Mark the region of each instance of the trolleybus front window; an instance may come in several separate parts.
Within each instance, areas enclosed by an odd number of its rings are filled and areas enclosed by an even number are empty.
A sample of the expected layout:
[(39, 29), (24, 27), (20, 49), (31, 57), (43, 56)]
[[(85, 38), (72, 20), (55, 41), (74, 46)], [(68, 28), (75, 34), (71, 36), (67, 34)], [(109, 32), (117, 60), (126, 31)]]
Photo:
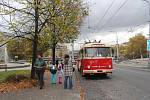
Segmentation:
[(92, 57), (94, 54), (93, 50), (95, 49), (93, 48), (86, 48), (86, 52), (85, 53), (86, 57)]
[(110, 48), (106, 47), (101, 48), (103, 47), (99, 48), (86, 48), (86, 49), (85, 53), (86, 57), (109, 57), (110, 55)]
[(109, 48), (103, 47), (105, 48), (97, 48), (97, 54), (96, 52), (97, 55), (95, 56), (102, 57), (110, 57), (111, 56), (110, 53), (110, 48)]

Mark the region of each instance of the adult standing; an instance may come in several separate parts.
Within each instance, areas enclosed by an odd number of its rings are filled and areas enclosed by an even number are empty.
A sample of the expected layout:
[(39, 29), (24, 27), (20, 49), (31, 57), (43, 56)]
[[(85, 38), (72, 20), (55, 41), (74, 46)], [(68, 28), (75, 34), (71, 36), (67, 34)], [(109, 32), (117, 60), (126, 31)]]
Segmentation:
[[(73, 70), (73, 66), (71, 60), (68, 59), (70, 58), (68, 54), (66, 54), (64, 58), (64, 89), (68, 89), (66, 88), (72, 89), (73, 85), (72, 80)], [(68, 81), (69, 81), (69, 82), (68, 83)]]
[(36, 58), (35, 64), (36, 74), (38, 78), (39, 88), (42, 89), (44, 85), (44, 78), (43, 80), (45, 70), (46, 64), (42, 57), (43, 56), (41, 52), (40, 54), (37, 55), (37, 60)]

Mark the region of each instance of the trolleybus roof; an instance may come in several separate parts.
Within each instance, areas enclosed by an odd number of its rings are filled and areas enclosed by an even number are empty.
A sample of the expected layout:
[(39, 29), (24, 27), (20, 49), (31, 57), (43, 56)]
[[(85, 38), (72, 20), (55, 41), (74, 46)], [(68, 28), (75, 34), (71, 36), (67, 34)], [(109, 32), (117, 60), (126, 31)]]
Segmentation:
[(110, 45), (106, 45), (101, 43), (87, 43), (83, 45), (82, 48), (91, 47), (112, 47)]

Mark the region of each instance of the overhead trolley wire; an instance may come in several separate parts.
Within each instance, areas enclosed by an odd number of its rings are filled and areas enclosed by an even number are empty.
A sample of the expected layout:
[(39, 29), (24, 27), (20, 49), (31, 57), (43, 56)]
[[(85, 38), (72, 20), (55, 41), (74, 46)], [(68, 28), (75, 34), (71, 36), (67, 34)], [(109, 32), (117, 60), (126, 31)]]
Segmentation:
[(122, 4), (111, 17), (106, 21), (102, 27), (100, 27), (100, 30), (102, 30), (106, 24), (110, 22), (118, 13), (121, 9), (127, 2), (129, 0), (125, 0)]
[(101, 23), (111, 8), (116, 0), (113, 0), (107, 9), (104, 14), (95, 26), (96, 27)]

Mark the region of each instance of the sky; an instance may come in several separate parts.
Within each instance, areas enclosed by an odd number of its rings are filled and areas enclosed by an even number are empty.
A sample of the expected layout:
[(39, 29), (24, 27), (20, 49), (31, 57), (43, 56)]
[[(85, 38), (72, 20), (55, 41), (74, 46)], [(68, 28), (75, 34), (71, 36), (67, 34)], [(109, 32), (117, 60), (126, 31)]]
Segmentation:
[(104, 43), (112, 44), (116, 44), (116, 39), (118, 35), (119, 44), (120, 43), (127, 42), (129, 38), (133, 37), (134, 36), (139, 33), (141, 33), (145, 36), (148, 37), (149, 29), (148, 25), (149, 17), (149, 7), (147, 3), (142, 0), (84, 0), (84, 4), (85, 2), (89, 7), (89, 16), (87, 16), (85, 17), (80, 29), (80, 34), (78, 38), (75, 42), (75, 49), (79, 49), (81, 44), (85, 42), (83, 41), (94, 40), (100, 40)]
[[(119, 43), (127, 42), (129, 38), (133, 37), (134, 36), (139, 33), (142, 33), (144, 36), (148, 37), (149, 29), (148, 24), (149, 18), (150, 20), (149, 13), (149, 7), (147, 3), (142, 0), (82, 0), (88, 7), (89, 5), (89, 16), (86, 16), (84, 19), (80, 29), (80, 34), (78, 38), (75, 42), (75, 49), (80, 49), (80, 47), (84, 42), (85, 41), (91, 40), (92, 41), (96, 40), (99, 41), (100, 39), (103, 43), (110, 44), (116, 44), (116, 39), (118, 36)], [(2, 21), (2, 19), (0, 19), (1, 23)], [(15, 5), (17, 5), (14, 1)], [(71, 48), (70, 45), (69, 48)]]

